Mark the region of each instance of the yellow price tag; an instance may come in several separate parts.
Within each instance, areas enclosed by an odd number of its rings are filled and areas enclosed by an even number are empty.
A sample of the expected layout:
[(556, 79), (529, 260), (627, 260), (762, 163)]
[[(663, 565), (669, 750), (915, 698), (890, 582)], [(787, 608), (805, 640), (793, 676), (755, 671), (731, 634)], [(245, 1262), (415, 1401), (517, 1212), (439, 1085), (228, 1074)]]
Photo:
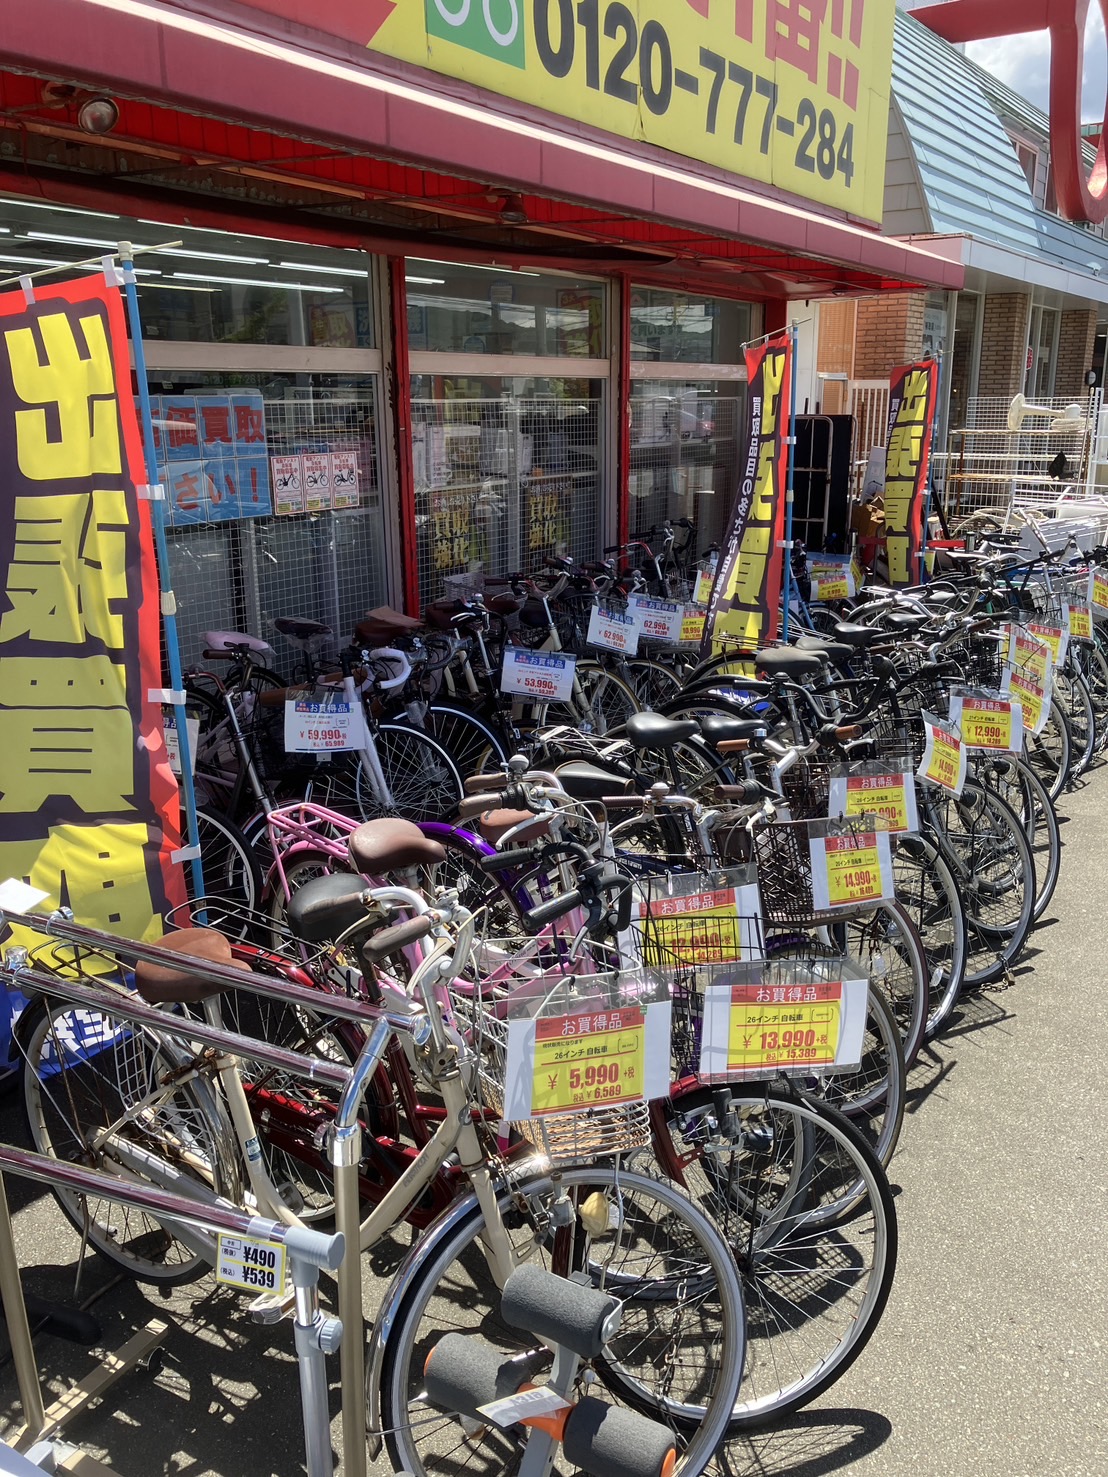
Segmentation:
[(728, 1040), (728, 1072), (772, 1072), (783, 1067), (831, 1065), (835, 1060), (842, 1023), (843, 982), (821, 982), (788, 986), (744, 985), (732, 987)]
[(1032, 675), (1045, 690), (1047, 672), (1053, 660), (1049, 646), (1034, 635), (1026, 635), (1018, 628), (1009, 628), (1009, 639), (1007, 661), (1025, 673)]
[(698, 573), (693, 596), (694, 602), (699, 605), (707, 605), (710, 601), (712, 589), (715, 580), (716, 568), (714, 565), (706, 570), (701, 569)]
[(682, 619), (679, 639), (681, 643), (699, 643), (703, 637), (707, 617), (707, 613), (701, 610), (691, 611), (687, 609)]
[(1046, 692), (1045, 685), (1036, 679), (1034, 674), (1016, 668), (1008, 670), (1006, 690), (1010, 696), (1020, 702), (1026, 731), (1037, 733), (1042, 725), (1046, 703)]
[(879, 900), (884, 894), (881, 860), (875, 833), (864, 833), (858, 836), (823, 837), (823, 846), (826, 860), (828, 901), (831, 908)]
[(1098, 611), (1103, 614), (1108, 612), (1108, 574), (1093, 570), (1090, 577), (1090, 604)]
[(541, 1018), (536, 1023), (531, 1112), (532, 1117), (640, 1101), (644, 1098), (645, 1045), (645, 1016), (638, 1007)]
[(833, 578), (821, 578), (816, 583), (817, 592), (812, 597), (823, 601), (848, 599), (850, 594), (849, 581), (845, 576), (837, 576)]
[(968, 747), (985, 749), (1008, 750), (1013, 749), (1013, 714), (1010, 702), (964, 697), (962, 701), (959, 725), (963, 741)]
[(1089, 641), (1093, 639), (1092, 622), (1092, 616), (1090, 608), (1085, 605), (1071, 605), (1069, 607), (1069, 619), (1071, 636), (1076, 640)]
[(1066, 634), (1062, 628), (1038, 623), (1028, 623), (1027, 630), (1039, 640), (1046, 644), (1050, 651), (1052, 661), (1056, 665), (1060, 665)]
[(850, 776), (846, 783), (846, 801), (844, 813), (847, 818), (870, 814), (877, 817), (879, 829), (895, 834), (916, 829), (917, 821), (914, 803), (910, 808), (907, 790), (908, 778), (903, 772), (883, 775)]
[(930, 753), (921, 777), (959, 794), (962, 787), (962, 762), (961, 743), (957, 738), (938, 727), (929, 725), (930, 737)]

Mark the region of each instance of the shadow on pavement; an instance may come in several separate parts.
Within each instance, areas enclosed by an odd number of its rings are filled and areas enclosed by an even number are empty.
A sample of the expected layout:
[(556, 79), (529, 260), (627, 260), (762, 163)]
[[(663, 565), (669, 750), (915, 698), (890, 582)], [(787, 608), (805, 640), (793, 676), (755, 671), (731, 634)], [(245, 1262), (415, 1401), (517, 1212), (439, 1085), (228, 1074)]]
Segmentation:
[(878, 1450), (892, 1434), (892, 1425), (884, 1416), (868, 1410), (833, 1408), (800, 1412), (789, 1421), (770, 1430), (729, 1441), (710, 1469), (724, 1477), (816, 1477), (840, 1471)]

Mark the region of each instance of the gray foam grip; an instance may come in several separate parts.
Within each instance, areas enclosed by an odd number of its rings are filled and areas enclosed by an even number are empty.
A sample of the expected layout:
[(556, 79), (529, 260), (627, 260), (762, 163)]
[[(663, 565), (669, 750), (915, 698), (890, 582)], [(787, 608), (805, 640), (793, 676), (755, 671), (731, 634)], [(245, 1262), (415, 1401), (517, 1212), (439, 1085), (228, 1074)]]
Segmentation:
[(511, 1273), (504, 1287), (501, 1312), (505, 1321), (510, 1325), (566, 1347), (586, 1359), (595, 1358), (602, 1350), (605, 1342), (602, 1331), (605, 1321), (622, 1306), (618, 1300), (581, 1283), (563, 1278), (530, 1264), (525, 1264)]
[(476, 1407), (513, 1394), (532, 1377), (532, 1363), (526, 1359), (505, 1360), (500, 1352), (481, 1338), (451, 1333), (444, 1336), (434, 1348), (425, 1368), (425, 1389), (429, 1402), (439, 1409), (454, 1414), (462, 1414), (481, 1420)]
[(585, 1397), (569, 1415), (563, 1439), (563, 1449), (567, 1462), (597, 1477), (659, 1477), (675, 1444), (669, 1429), (639, 1414), (623, 1408), (613, 1407), (592, 1397)]

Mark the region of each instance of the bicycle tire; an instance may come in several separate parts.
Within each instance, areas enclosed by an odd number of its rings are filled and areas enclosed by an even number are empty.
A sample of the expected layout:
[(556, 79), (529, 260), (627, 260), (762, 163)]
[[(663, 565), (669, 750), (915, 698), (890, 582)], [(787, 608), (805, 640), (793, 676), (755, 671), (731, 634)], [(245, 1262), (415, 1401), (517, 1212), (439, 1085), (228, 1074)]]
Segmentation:
[(1073, 746), (1068, 722), (1063, 709), (1056, 699), (1052, 696), (1043, 730), (1037, 735), (1029, 733), (1026, 737), (1027, 758), (1046, 786), (1051, 800), (1056, 802), (1070, 782)]
[[(144, 1097), (161, 1072), (172, 1075), (173, 1063), (164, 1058), (160, 1045), (143, 1030), (96, 1011), (46, 997), (29, 1006), (17, 1029), (17, 1042), (23, 1059), (22, 1104), (26, 1124), (36, 1152), (112, 1175), (133, 1179), (137, 1171), (124, 1165), (103, 1132)], [(118, 1130), (119, 1141), (131, 1142), (239, 1205), (238, 1175), (222, 1147), (234, 1138), (203, 1078), (170, 1083), (158, 1102)], [(100, 1256), (140, 1282), (169, 1287), (191, 1283), (210, 1270), (210, 1264), (148, 1213), (106, 1198), (96, 1198), (53, 1186), (52, 1193), (67, 1219)]]
[(840, 951), (866, 969), (870, 980), (882, 989), (896, 1017), (900, 1031), (905, 1063), (910, 1070), (924, 1041), (929, 1010), (929, 975), (925, 950), (909, 911), (893, 898), (880, 903), (874, 908), (837, 921), (820, 929)]
[[(668, 1109), (670, 1130), (687, 1188), (720, 1225), (735, 1249), (747, 1311), (747, 1362), (731, 1430), (753, 1430), (771, 1426), (815, 1399), (843, 1375), (867, 1345), (881, 1319), (894, 1278), (898, 1246), (896, 1209), (884, 1169), (855, 1127), (826, 1103), (777, 1085), (730, 1085), (722, 1089), (700, 1087), (676, 1094)], [(724, 1093), (729, 1120), (720, 1123), (717, 1109)], [(841, 1309), (841, 1323), (831, 1317)]]
[(1031, 848), (1035, 871), (1035, 898), (1032, 915), (1034, 923), (1039, 920), (1052, 899), (1060, 876), (1062, 846), (1061, 831), (1056, 810), (1040, 777), (1024, 759), (1014, 754), (988, 755), (989, 762), (983, 766), (988, 772), (988, 782), (1019, 816)]
[[(238, 827), (208, 807), (198, 806), (197, 821), (205, 897), (223, 905), (220, 927), (227, 933), (232, 916), (238, 909), (255, 910), (262, 892), (262, 877), (256, 854)], [(187, 862), (184, 866), (186, 893), (191, 903), (195, 901), (192, 868)], [(236, 936), (245, 936), (251, 925), (245, 918)]]
[(966, 920), (956, 880), (949, 866), (937, 847), (924, 836), (901, 836), (893, 860), (896, 897), (910, 912), (924, 947), (929, 971), (928, 1008), (925, 1038), (934, 1037), (949, 1017), (963, 988), (967, 963)]
[(1087, 685), (1081, 675), (1063, 668), (1054, 674), (1054, 688), (1069, 725), (1072, 747), (1070, 774), (1070, 782), (1084, 775), (1092, 763), (1096, 749), (1096, 714)]
[(375, 726), (372, 736), (391, 799), (390, 805), (376, 794), (364, 757), (357, 755), (353, 764), (353, 792), (346, 805), (336, 804), (336, 809), (348, 808), (352, 800), (354, 815), (362, 821), (385, 815), (396, 815), (409, 820), (445, 820), (455, 815), (464, 791), (462, 777), (447, 750), (431, 735), (406, 723), (391, 721)]
[(468, 777), (502, 766), (510, 755), (510, 750), (495, 729), (476, 714), (450, 704), (436, 701), (428, 705), (424, 722), (425, 730), (442, 745), (450, 755), (461, 776)]
[[(554, 1252), (564, 1273), (587, 1268), (594, 1282), (623, 1297), (624, 1311), (621, 1327), (600, 1358), (581, 1367), (597, 1375), (605, 1396), (669, 1424), (679, 1447), (675, 1475), (700, 1473), (726, 1434), (739, 1389), (746, 1340), (742, 1300), (730, 1247), (708, 1217), (670, 1182), (608, 1165), (561, 1168), (557, 1175), (576, 1208), (589, 1195), (600, 1191), (612, 1208), (616, 1225), (587, 1239), (578, 1215), (573, 1217), (574, 1253), (566, 1259), (565, 1233), (554, 1232)], [(421, 1396), (426, 1353), (444, 1331), (479, 1332), (511, 1356), (530, 1351), (546, 1367), (551, 1356), (534, 1337), (507, 1327), (499, 1317), (499, 1294), (478, 1243), (486, 1227), (477, 1204), (440, 1238), (432, 1227), (413, 1255), (410, 1282), (393, 1315), (381, 1371), (380, 1391), (385, 1441), (394, 1469), (425, 1477), (441, 1473), (446, 1462), (455, 1473), (514, 1471), (519, 1449), (509, 1433), (490, 1427), (468, 1439), (449, 1415), (430, 1414)], [(542, 1240), (531, 1207), (548, 1202), (553, 1188), (549, 1174), (520, 1184), (501, 1197), (502, 1214), (515, 1213), (516, 1228), (508, 1230), (520, 1258), (550, 1264), (549, 1234)], [(665, 1325), (673, 1306), (687, 1325), (690, 1363), (667, 1362)], [(689, 1382), (676, 1399), (673, 1384), (678, 1377)], [(693, 1286), (696, 1296), (682, 1300), (682, 1286)], [(552, 1471), (568, 1472), (559, 1458)], [(633, 1237), (642, 1242), (639, 1253), (630, 1245)], [(667, 1251), (656, 1250), (663, 1236)]]

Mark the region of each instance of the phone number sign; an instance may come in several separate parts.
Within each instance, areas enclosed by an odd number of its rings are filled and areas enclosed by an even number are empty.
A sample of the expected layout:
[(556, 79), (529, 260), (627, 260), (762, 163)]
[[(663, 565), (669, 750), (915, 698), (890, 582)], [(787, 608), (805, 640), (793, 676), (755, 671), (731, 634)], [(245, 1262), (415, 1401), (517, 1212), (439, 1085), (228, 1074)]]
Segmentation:
[[(881, 219), (891, 67), (894, 6), (873, 0), (647, 0), (400, 0), (367, 43), (372, 49), (630, 139), (640, 140), (876, 222)], [(326, 11), (316, 23), (327, 29)]]

